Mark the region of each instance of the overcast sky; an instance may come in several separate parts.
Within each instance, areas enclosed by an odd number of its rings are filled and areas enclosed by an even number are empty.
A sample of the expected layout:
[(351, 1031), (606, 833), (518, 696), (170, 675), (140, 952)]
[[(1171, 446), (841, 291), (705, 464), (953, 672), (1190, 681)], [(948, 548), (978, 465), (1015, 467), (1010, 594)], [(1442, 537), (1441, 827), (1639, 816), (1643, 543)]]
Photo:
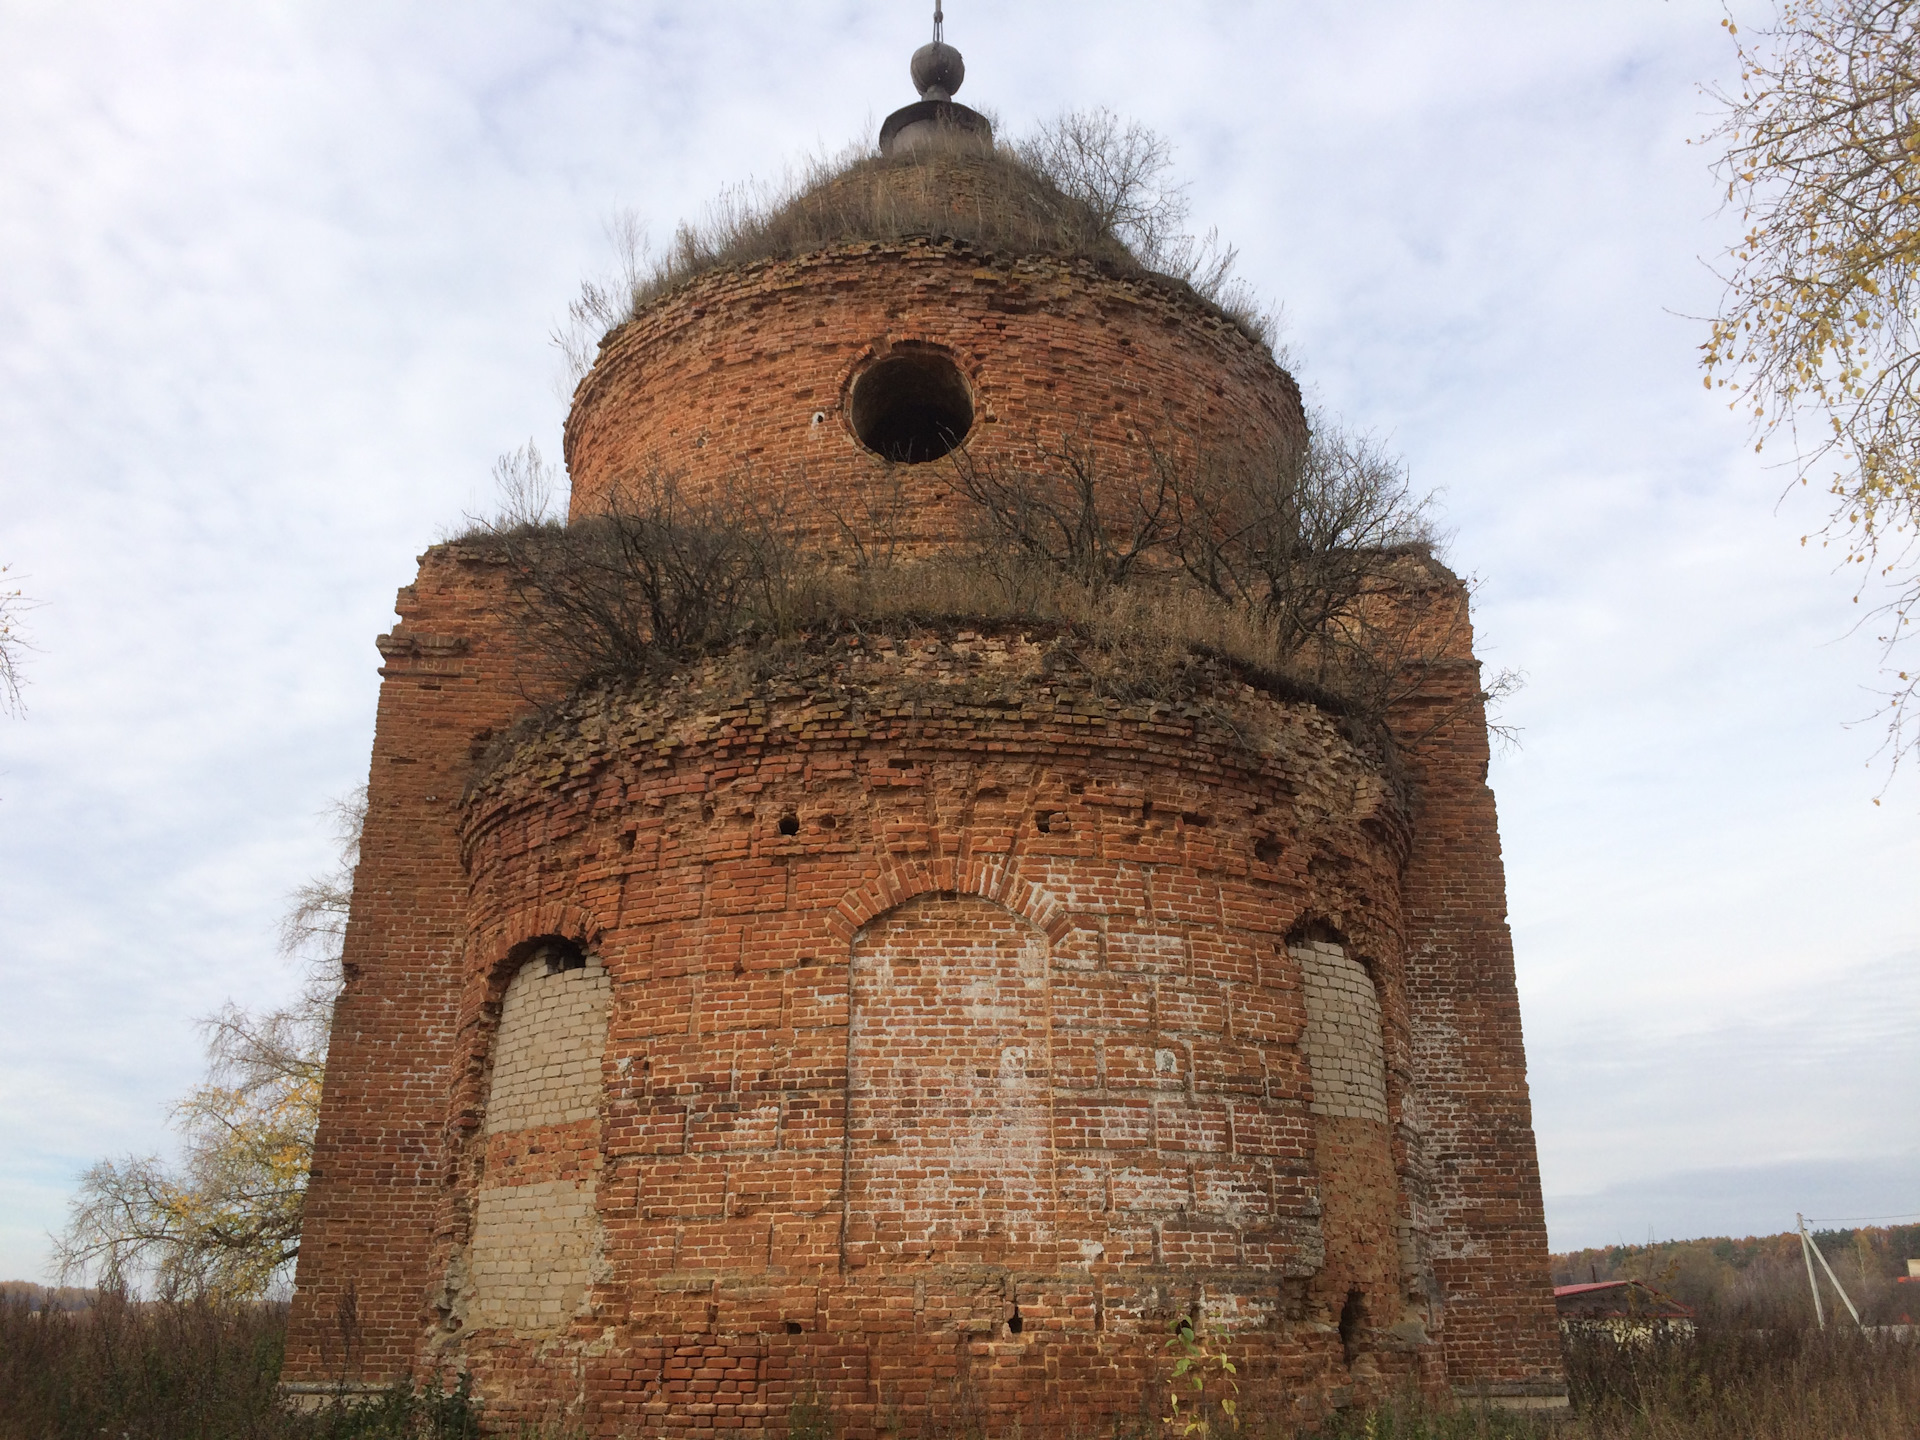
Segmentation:
[[(166, 1147), (165, 1107), (201, 1070), (196, 1020), (229, 998), (264, 1006), (296, 987), (272, 940), (289, 891), (329, 861), (324, 805), (366, 777), (381, 632), (419, 551), (488, 500), (491, 461), (529, 438), (558, 454), (563, 366), (548, 338), (582, 278), (609, 267), (608, 217), (635, 208), (661, 239), (723, 186), (866, 134), (911, 95), (905, 60), (929, 29), (922, 0), (439, 3), (0, 0), (0, 552), (35, 598), (28, 715), (0, 727), (0, 1276), (38, 1277), (78, 1172), (100, 1156)], [(1822, 519), (1701, 385), (1695, 353), (1718, 287), (1703, 263), (1733, 232), (1695, 137), (1709, 125), (1697, 83), (1730, 73), (1730, 45), (1708, 0), (1174, 4), (951, 0), (947, 32), (969, 63), (965, 97), (1016, 133), (1065, 108), (1111, 105), (1171, 137), (1200, 221), (1240, 246), (1245, 276), (1287, 315), (1286, 343), (1312, 399), (1390, 441), (1443, 500), (1455, 567), (1478, 577), (1482, 653), (1528, 678), (1506, 713), (1523, 743), (1495, 766), (1550, 1232), (1555, 1246), (1790, 1228), (1795, 1210), (1837, 1218), (1920, 1212), (1920, 765), (1879, 806), (1872, 693), (1877, 653), (1827, 555), (1798, 541)]]

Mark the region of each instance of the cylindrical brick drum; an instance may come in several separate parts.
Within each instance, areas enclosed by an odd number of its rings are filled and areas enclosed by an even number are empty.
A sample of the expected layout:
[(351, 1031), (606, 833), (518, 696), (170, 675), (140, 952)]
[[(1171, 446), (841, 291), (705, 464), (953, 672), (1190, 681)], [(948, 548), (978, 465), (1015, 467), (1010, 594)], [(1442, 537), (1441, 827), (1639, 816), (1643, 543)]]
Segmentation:
[(462, 836), (472, 889), (460, 1034), (469, 1061), (451, 1112), (455, 1177), (440, 1262), (447, 1278), (434, 1345), (465, 1357), (497, 1418), (565, 1413), (607, 1436), (691, 1425), (786, 1427), (796, 1406), (825, 1405), (851, 1433), (873, 1434), (962, 1412), (1046, 1434), (1152, 1415), (1164, 1402), (1168, 1326), (1185, 1316), (1219, 1328), (1249, 1393), (1325, 1394), (1362, 1345), (1393, 1373), (1417, 1371), (1422, 1345), (1380, 1340), (1407, 1308), (1391, 1126), (1407, 1065), (1396, 882), (1408, 841), (1400, 803), (1373, 755), (1325, 714), (1200, 666), (1173, 700), (1127, 706), (1104, 698), (1043, 639), (967, 633), (822, 645), (757, 683), (727, 661), (578, 704), (498, 756), (468, 792)]
[(962, 445), (973, 463), (1048, 471), (1066, 448), (1092, 452), (1111, 475), (1146, 478), (1158, 457), (1191, 464), (1198, 452), (1266, 452), (1304, 441), (1305, 426), (1297, 387), (1259, 342), (1183, 287), (1082, 259), (984, 257), (956, 242), (923, 239), (841, 245), (816, 254), (717, 271), (683, 284), (612, 334), (576, 396), (565, 437), (574, 517), (594, 514), (624, 482), (669, 476), (696, 497), (736, 488), (779, 499), (803, 523), (826, 534), (869, 518), (876, 486), (905, 486), (914, 540), (953, 539), (964, 533), (964, 514), (942, 460)]

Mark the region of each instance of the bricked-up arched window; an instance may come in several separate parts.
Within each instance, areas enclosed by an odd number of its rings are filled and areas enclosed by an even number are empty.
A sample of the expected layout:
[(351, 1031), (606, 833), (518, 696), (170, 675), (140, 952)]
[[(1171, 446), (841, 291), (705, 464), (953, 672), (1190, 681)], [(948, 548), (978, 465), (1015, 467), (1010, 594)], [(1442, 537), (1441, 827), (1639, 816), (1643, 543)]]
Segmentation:
[(534, 942), (534, 946), (528, 958), (543, 961), (546, 973), (551, 974), (586, 968), (587, 958), (580, 945), (573, 941), (558, 937), (550, 937)]
[(1307, 1020), (1302, 1044), (1311, 1074), (1316, 1163), (1321, 1191), (1325, 1263), (1314, 1285), (1330, 1319), (1336, 1316), (1344, 1360), (1351, 1366), (1373, 1347), (1374, 1316), (1391, 1314), (1402, 1262), (1394, 1238), (1398, 1204), (1398, 1184), (1391, 1147), (1381, 999), (1372, 974), (1325, 926), (1318, 926), (1289, 942), (1290, 955), (1299, 966)]
[(474, 1225), (468, 1258), (473, 1294), (469, 1321), (477, 1328), (528, 1334), (555, 1331), (570, 1320), (590, 1286), (592, 1259), (600, 1243), (596, 1197), (602, 1094), (602, 1057), (606, 1042), (611, 983), (603, 966), (573, 942), (552, 936), (527, 945), (506, 990), (494, 1043), (484, 1122), (486, 1157), (474, 1204)]
[(1372, 976), (1339, 942), (1329, 939), (1307, 939), (1294, 941), (1290, 948), (1301, 969), (1307, 1021), (1304, 1043), (1313, 1083), (1313, 1112), (1318, 1115), (1341, 1116), (1384, 1122), (1388, 1120), (1385, 1062), (1380, 1001)]
[(852, 387), (850, 417), (854, 432), (865, 447), (896, 463), (915, 464), (938, 460), (959, 446), (973, 427), (974, 407), (968, 384), (954, 360), (939, 350), (915, 347), (898, 349), (873, 363), (857, 377)]

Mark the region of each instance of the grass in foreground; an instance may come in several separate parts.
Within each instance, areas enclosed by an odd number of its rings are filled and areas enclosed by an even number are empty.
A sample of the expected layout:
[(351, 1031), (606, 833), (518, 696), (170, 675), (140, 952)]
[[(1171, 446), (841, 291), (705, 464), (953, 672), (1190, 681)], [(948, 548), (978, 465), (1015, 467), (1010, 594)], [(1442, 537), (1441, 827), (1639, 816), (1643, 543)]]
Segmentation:
[(1920, 1435), (1920, 1343), (1878, 1338), (1852, 1330), (1718, 1328), (1708, 1323), (1696, 1335), (1635, 1344), (1590, 1337), (1574, 1338), (1566, 1348), (1573, 1415), (1557, 1420), (1465, 1404), (1442, 1409), (1410, 1401), (1367, 1414), (1346, 1413), (1319, 1432), (1323, 1440), (1710, 1440), (1911, 1440)]
[(106, 1293), (86, 1310), (33, 1312), (22, 1297), (0, 1301), (0, 1440), (351, 1440), (471, 1440), (479, 1434), (475, 1410), (464, 1393), (415, 1392), (399, 1387), (368, 1404), (299, 1415), (282, 1408), (277, 1388), (284, 1351), (287, 1307), (276, 1304), (221, 1304), (210, 1302), (136, 1302)]
[[(297, 1416), (281, 1408), (276, 1390), (284, 1346), (285, 1306), (177, 1302), (135, 1303), (108, 1295), (86, 1311), (32, 1313), (20, 1299), (0, 1304), (0, 1440), (399, 1440), (471, 1440), (480, 1433), (478, 1408), (463, 1395), (396, 1391), (360, 1407)], [(1697, 1334), (1640, 1346), (1584, 1337), (1570, 1343), (1567, 1358), (1575, 1414), (1558, 1422), (1470, 1405), (1438, 1407), (1411, 1402), (1339, 1416), (1316, 1432), (1322, 1440), (1913, 1440), (1920, 1435), (1920, 1343), (1867, 1336), (1849, 1329), (1737, 1328), (1706, 1323)], [(1295, 1440), (1298, 1432), (1252, 1412), (1235, 1432), (1214, 1424), (1211, 1436)], [(817, 1405), (793, 1419), (810, 1440), (830, 1440), (839, 1432), (831, 1411)]]

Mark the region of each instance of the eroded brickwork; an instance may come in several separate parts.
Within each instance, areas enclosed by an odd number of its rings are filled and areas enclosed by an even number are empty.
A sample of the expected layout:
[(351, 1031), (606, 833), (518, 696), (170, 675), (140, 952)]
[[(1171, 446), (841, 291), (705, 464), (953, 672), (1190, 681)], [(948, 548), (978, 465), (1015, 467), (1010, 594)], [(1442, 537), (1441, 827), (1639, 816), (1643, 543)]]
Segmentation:
[[(1208, 660), (1131, 703), (1047, 635), (946, 629), (819, 638), (716, 657), (627, 690), (564, 700), (548, 658), (525, 649), (504, 569), (481, 548), (432, 550), (381, 648), (385, 664), (367, 819), (291, 1324), (287, 1378), (376, 1382), (435, 1369), (471, 1373), (494, 1426), (555, 1422), (595, 1436), (784, 1427), (791, 1404), (818, 1396), (851, 1438), (977, 1416), (995, 1433), (1062, 1434), (1157, 1412), (1168, 1323), (1195, 1314), (1223, 1327), (1251, 1400), (1301, 1418), (1403, 1383), (1540, 1394), (1561, 1383), (1476, 669), (1462, 625), (1450, 662), (1390, 717), (1396, 745)], [(1072, 261), (995, 259), (931, 239), (849, 247), (702, 276), (611, 337), (567, 428), (577, 518), (648, 470), (678, 473), (694, 493), (749, 481), (822, 536), (891, 505), (889, 539), (931, 546), (966, 530), (939, 466), (887, 466), (851, 435), (844, 401), (863, 367), (903, 346), (952, 356), (972, 391), (978, 456), (1016, 466), (1069, 439), (1122, 469), (1173, 446), (1294, 444), (1305, 433), (1296, 388), (1256, 344), (1189, 296)], [(588, 963), (549, 973), (535, 957), (564, 940)], [(1440, 573), (1424, 583), (1464, 614), (1464, 591)]]
[(343, 957), (345, 985), (335, 1008), (289, 1328), (288, 1380), (296, 1384), (389, 1383), (416, 1363), (430, 1257), (445, 1195), (447, 1097), (461, 1065), (457, 1034), (467, 893), (456, 830), (460, 795), (484, 738), (525, 710), (527, 663), (498, 619), (505, 600), (499, 566), (469, 552), (441, 548), (424, 556), (417, 582), (401, 590), (395, 604), (403, 623), (379, 641), (382, 680), (366, 813)]
[[(1329, 1261), (1321, 1208), (1355, 1188), (1317, 1170), (1302, 977), (1286, 936), (1308, 922), (1341, 927), (1391, 970), (1400, 954), (1395, 894), (1405, 832), (1377, 762), (1312, 707), (1278, 703), (1227, 678), (1184, 703), (1130, 708), (1102, 700), (1037, 641), (976, 635), (849, 645), (787, 660), (781, 681), (747, 688), (721, 663), (658, 692), (597, 702), (503, 758), (469, 800), (472, 954), (501, 954), (566, 913), (609, 973), (613, 1000), (603, 1072), (605, 1281), (568, 1333), (571, 1367), (467, 1320), (461, 1343), (488, 1393), (526, 1413), (562, 1409), (609, 1433), (702, 1413), (742, 1423), (776, 1422), (805, 1386), (827, 1395), (856, 1434), (963, 1399), (1029, 1427), (1065, 1406), (1087, 1421), (1150, 1410), (1165, 1324), (1194, 1306), (1232, 1330), (1251, 1386), (1315, 1403), (1368, 1377), (1425, 1373), (1424, 1338), (1359, 1335), (1349, 1356), (1337, 1326), (1353, 1285), (1395, 1297), (1395, 1174), (1375, 1175), (1372, 1270), (1344, 1260), (1336, 1293), (1315, 1286)], [(477, 968), (467, 1004), (480, 1036), (493, 983)], [(680, 1355), (751, 1368), (723, 1380)], [(443, 1261), (451, 1275), (473, 1267), (456, 1243)]]
[(1403, 884), (1409, 940), (1405, 970), (1413, 1111), (1431, 1162), (1416, 1214), (1421, 1234), (1430, 1235), (1450, 1376), (1462, 1390), (1526, 1400), (1565, 1394), (1549, 1267), (1494, 796), (1486, 784), (1489, 753), (1477, 662), (1464, 658), (1434, 676), (1419, 704), (1406, 706), (1394, 719), (1418, 780), (1413, 793), (1414, 842)]

